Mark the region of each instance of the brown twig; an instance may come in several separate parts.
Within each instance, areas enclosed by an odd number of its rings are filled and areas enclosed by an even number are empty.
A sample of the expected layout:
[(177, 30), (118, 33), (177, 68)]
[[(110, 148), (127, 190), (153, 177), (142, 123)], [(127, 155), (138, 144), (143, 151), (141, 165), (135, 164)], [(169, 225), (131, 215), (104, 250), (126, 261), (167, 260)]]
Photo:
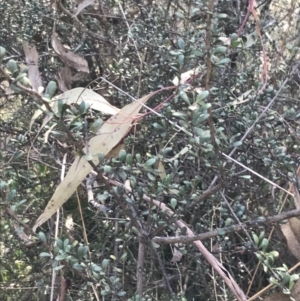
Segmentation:
[(137, 292), (141, 298), (143, 295), (143, 272), (145, 259), (145, 255), (146, 245), (144, 241), (143, 242), (143, 238), (140, 234), (139, 239), (139, 246), (138, 251), (137, 268), (136, 272), (137, 282)]
[[(197, 241), (193, 241), (194, 244), (200, 252), (208, 262), (216, 271), (223, 279), (229, 288), (236, 298), (240, 301), (246, 301), (247, 299), (244, 293), (233, 278), (229, 272), (205, 247), (200, 240), (195, 240)], [(167, 216), (174, 218), (175, 214), (168, 206), (161, 202), (144, 195), (143, 198), (147, 203), (154, 205), (162, 211), (164, 211)], [(175, 223), (180, 229), (185, 229), (188, 236), (194, 236), (194, 234), (190, 228), (180, 219), (175, 221)], [(129, 192), (132, 192), (131, 187), (125, 186), (118, 182), (113, 180), (107, 179), (108, 182), (113, 185), (122, 187)]]
[[(205, 86), (205, 90), (210, 91), (210, 82), (212, 71), (212, 64), (210, 54), (211, 44), (212, 34), (211, 32), (212, 18), (214, 7), (214, 0), (209, 0), (206, 24), (206, 37), (205, 42), (207, 55), (206, 60), (206, 69)], [(218, 145), (215, 138), (216, 136), (216, 132), (212, 116), (212, 111), (210, 107), (208, 110), (209, 117), (208, 118), (208, 123), (209, 125), (211, 138), (215, 153), (217, 154), (219, 150)]]
[(230, 226), (229, 227), (221, 228), (207, 232), (192, 236), (187, 236), (165, 237), (154, 237), (153, 240), (156, 243), (168, 244), (183, 243), (188, 243), (192, 242), (196, 240), (206, 240), (210, 238), (235, 232), (240, 232), (247, 228), (258, 227), (265, 225), (273, 224), (289, 218), (299, 216), (300, 214), (300, 208), (286, 212), (274, 216), (268, 217), (263, 218), (265, 219), (252, 220), (245, 222), (240, 225), (239, 224)]

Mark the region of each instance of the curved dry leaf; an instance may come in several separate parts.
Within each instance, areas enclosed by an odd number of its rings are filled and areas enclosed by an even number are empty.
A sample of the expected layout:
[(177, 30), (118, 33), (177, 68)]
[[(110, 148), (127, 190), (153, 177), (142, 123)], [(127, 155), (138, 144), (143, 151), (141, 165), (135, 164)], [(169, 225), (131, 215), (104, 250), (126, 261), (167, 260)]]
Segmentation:
[(180, 78), (180, 82), (179, 79), (177, 76), (172, 80), (174, 81), (172, 81), (175, 86), (178, 86), (179, 84), (183, 84), (187, 81), (192, 77), (199, 74), (200, 70), (199, 68), (194, 68), (196, 69), (193, 69), (181, 74)]
[(120, 143), (116, 145), (105, 157), (106, 159), (113, 158), (117, 158), (120, 151), (125, 149), (125, 145), (124, 143)]
[[(79, 87), (65, 92), (55, 97), (51, 100), (50, 105), (52, 108), (54, 113), (57, 114), (58, 112), (58, 100), (61, 100), (63, 104), (70, 104), (74, 103), (79, 104), (84, 101), (86, 103), (90, 105), (92, 109), (102, 112), (103, 114), (114, 115), (121, 111), (117, 107), (113, 106), (107, 101), (103, 97), (92, 90)], [(43, 106), (35, 112), (31, 120), (29, 128), (30, 132), (33, 124), (36, 119), (47, 109), (43, 104)]]
[[(96, 166), (99, 163), (98, 154), (108, 154), (110, 150), (112, 150), (128, 132), (134, 119), (145, 102), (158, 92), (154, 92), (150, 94), (138, 100), (137, 100), (121, 109), (117, 115), (113, 116), (104, 123), (97, 135), (90, 140), (88, 144), (88, 151), (93, 157), (93, 162)], [(92, 169), (91, 165), (82, 157), (76, 157), (76, 158), (63, 181), (57, 187), (51, 199), (48, 203), (43, 213), (38, 218), (33, 228), (34, 233), (37, 228), (49, 219), (72, 195), (83, 180)]]
[(296, 299), (294, 300), (300, 300), (300, 281), (298, 280), (295, 284), (291, 291), (292, 297)]
[[(58, 123), (54, 123), (46, 132), (44, 136), (44, 143), (48, 143), (48, 139), (49, 135), (52, 131), (53, 129), (57, 124)], [(45, 122), (45, 119), (44, 120)]]
[(55, 114), (58, 113), (58, 100), (61, 100), (63, 104), (70, 104), (74, 103), (79, 104), (83, 102), (83, 101), (91, 106), (91, 108), (100, 112), (104, 114), (113, 115), (117, 114), (121, 110), (116, 107), (112, 105), (103, 97), (90, 89), (79, 87), (65, 92), (55, 97), (51, 101), (51, 106)]
[(84, 73), (89, 73), (89, 69), (87, 61), (82, 57), (81, 56), (70, 51), (63, 46), (57, 37), (55, 32), (53, 31), (51, 40), (54, 51), (58, 54), (65, 63), (67, 65), (79, 71), (86, 72)]
[(291, 192), (294, 194), (294, 198), (295, 206), (297, 209), (300, 208), (300, 196), (299, 191), (296, 185), (294, 184), (292, 184)]
[(271, 295), (270, 295), (263, 299), (263, 301), (275, 301), (273, 300), (280, 301), (289, 301), (291, 300), (289, 296), (289, 295), (284, 294), (281, 292), (277, 293), (275, 293)]
[(86, 7), (94, 3), (94, 0), (85, 0), (81, 2), (78, 6), (74, 15), (76, 16)]
[(71, 89), (72, 79), (72, 73), (70, 67), (66, 66), (62, 68), (56, 77), (56, 78), (60, 91), (65, 92)]
[(291, 253), (299, 260), (300, 260), (300, 245), (299, 241), (300, 239), (300, 221), (298, 218), (294, 217), (295, 218), (290, 218), (288, 223), (281, 225), (281, 230), (287, 241), (288, 248)]
[(153, 92), (137, 100), (121, 109), (119, 113), (107, 120), (97, 133), (89, 142), (89, 152), (93, 155), (97, 154), (102, 153), (106, 155), (114, 146), (118, 144), (121, 139), (125, 136), (130, 129), (130, 126), (134, 119), (145, 102), (151, 97), (158, 92)]
[(23, 49), (25, 54), (27, 66), (28, 66), (28, 77), (34, 90), (39, 91), (39, 87), (43, 86), (42, 85), (42, 82), (40, 74), (38, 68), (38, 57), (39, 59), (38, 53), (35, 47), (36, 46), (29, 45), (29, 43), (25, 41), (23, 41)]

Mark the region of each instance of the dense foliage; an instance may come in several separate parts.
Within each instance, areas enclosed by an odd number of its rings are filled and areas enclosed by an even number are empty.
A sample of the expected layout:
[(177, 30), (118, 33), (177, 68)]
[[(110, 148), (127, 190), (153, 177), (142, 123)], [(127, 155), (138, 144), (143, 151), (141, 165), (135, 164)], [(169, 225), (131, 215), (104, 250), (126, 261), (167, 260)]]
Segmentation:
[[(267, 218), (295, 208), (289, 185), (298, 188), (299, 146), (299, 85), (300, 81), (299, 48), (299, 4), (295, 1), (256, 1), (256, 13), (247, 18), (248, 6), (242, 1), (151, 1), (112, 1), (62, 1), (0, 1), (0, 69), (0, 172), (0, 282), (1, 300), (63, 300), (143, 300), (170, 300), (233, 300), (235, 296), (222, 279), (192, 243), (161, 243), (153, 238), (185, 235), (189, 227), (196, 235), (218, 229), (216, 234), (201, 242), (227, 270), (247, 296), (251, 296), (269, 284), (269, 277), (279, 290), (291, 289), (297, 275), (290, 277), (285, 266), (291, 267), (296, 260), (288, 250), (279, 227), (274, 228)], [(47, 101), (57, 95), (77, 87), (86, 87), (101, 95), (113, 106), (120, 108), (155, 91), (160, 91), (148, 100), (130, 130), (109, 155), (99, 155), (99, 163), (60, 210), (34, 232), (32, 228), (77, 156), (83, 156), (82, 150), (110, 116), (92, 108), (86, 103), (65, 103), (60, 99), (56, 113), (49, 109)], [(41, 84), (45, 89), (32, 91), (33, 83), (27, 81), (31, 63), (26, 54), (24, 41), (37, 49)], [(70, 55), (75, 54), (88, 64), (81, 69), (54, 48), (53, 31)], [(155, 200), (173, 209), (173, 216), (156, 205)], [(228, 227), (255, 220), (259, 222), (245, 225), (239, 231)], [(45, 105), (43, 113), (33, 120), (34, 113)], [(131, 191), (114, 183), (127, 184)], [(178, 228), (180, 218), (187, 226)], [(189, 72), (189, 76), (180, 81)]]

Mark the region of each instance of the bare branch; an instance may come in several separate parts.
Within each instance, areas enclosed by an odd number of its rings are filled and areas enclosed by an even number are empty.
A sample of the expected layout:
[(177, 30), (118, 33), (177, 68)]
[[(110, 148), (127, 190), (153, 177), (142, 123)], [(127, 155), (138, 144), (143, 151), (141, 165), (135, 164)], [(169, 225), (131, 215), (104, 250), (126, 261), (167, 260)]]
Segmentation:
[(222, 228), (192, 236), (187, 236), (165, 237), (153, 237), (153, 241), (157, 243), (169, 244), (182, 243), (189, 243), (198, 240), (206, 240), (216, 236), (223, 235), (234, 232), (240, 232), (247, 228), (258, 227), (263, 225), (267, 225), (280, 222), (281, 221), (293, 217), (300, 216), (300, 208), (293, 210), (270, 217), (266, 217), (262, 219), (252, 220), (245, 222), (240, 225), (233, 225), (228, 227)]

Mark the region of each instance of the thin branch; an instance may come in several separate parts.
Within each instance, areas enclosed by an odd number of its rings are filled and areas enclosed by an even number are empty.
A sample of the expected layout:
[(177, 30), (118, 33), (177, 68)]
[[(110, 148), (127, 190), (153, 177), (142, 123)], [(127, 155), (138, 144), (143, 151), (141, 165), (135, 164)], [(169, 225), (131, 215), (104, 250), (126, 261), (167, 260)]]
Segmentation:
[[(229, 272), (205, 247), (200, 240), (193, 241), (193, 243), (208, 262), (216, 271), (223, 279), (229, 288), (236, 298), (240, 301), (246, 301), (247, 299), (244, 293), (233, 278)], [(167, 205), (157, 200), (151, 198), (146, 195), (143, 195), (143, 199), (148, 203), (154, 205), (162, 211), (169, 217), (174, 218), (175, 214)], [(185, 229), (188, 236), (192, 237), (194, 234), (184, 221), (179, 219), (174, 222), (180, 229)], [(120, 183), (114, 180), (111, 180), (103, 176), (102, 177), (111, 184), (116, 186), (120, 186), (129, 192), (133, 192), (131, 188)]]
[[(215, 0), (209, 0), (206, 24), (206, 37), (205, 42), (207, 55), (206, 60), (206, 71), (205, 86), (205, 90), (210, 91), (210, 83), (212, 71), (212, 64), (210, 54), (212, 35), (211, 29), (212, 23), (212, 19), (214, 7), (214, 4)], [(219, 150), (218, 145), (216, 141), (216, 131), (213, 120), (211, 107), (208, 110), (209, 117), (208, 118), (208, 123), (209, 125), (211, 138), (215, 153), (217, 154)]]
[(223, 185), (224, 184), (220, 183), (216, 185), (211, 188), (210, 188), (203, 192), (201, 196), (197, 199), (195, 201), (196, 203), (200, 202), (204, 200), (221, 189)]
[(253, 241), (248, 232), (243, 226), (240, 220), (235, 213), (225, 196), (221, 190), (220, 193), (227, 206), (231, 213), (234, 217), (238, 223), (238, 224), (242, 229), (248, 238), (250, 242), (251, 242), (254, 247), (255, 245)]
[(270, 180), (266, 178), (249, 168), (243, 164), (232, 158), (223, 153), (222, 154), (223, 156), (237, 164), (241, 166), (255, 175), (259, 177), (273, 186), (278, 188), (288, 194), (292, 196), (295, 196), (291, 192), (283, 188)]
[[(300, 64), (300, 62), (293, 67), (293, 68), (291, 72), (284, 81), (281, 85), (279, 89), (275, 95), (263, 111), (256, 119), (253, 123), (248, 129), (243, 136), (240, 141), (243, 142), (248, 136), (255, 126), (262, 118), (270, 108), (278, 97), (286, 85), (291, 76), (295, 73)], [(238, 148), (239, 147), (234, 147), (230, 153), (229, 153), (228, 157), (232, 157)], [(219, 177), (215, 176), (209, 187), (211, 187), (214, 185), (218, 178)], [(224, 163), (223, 165), (225, 168), (226, 163)]]
[(146, 245), (143, 239), (142, 235), (139, 235), (139, 246), (138, 251), (137, 268), (136, 272), (137, 282), (136, 286), (137, 288), (137, 292), (141, 298), (143, 295), (143, 276), (144, 270), (143, 272), (144, 267), (145, 257)]
[(300, 215), (300, 208), (286, 212), (273, 216), (269, 217), (265, 217), (262, 219), (252, 220), (245, 222), (240, 225), (232, 225), (228, 227), (218, 229), (196, 235), (192, 236), (188, 236), (166, 237), (154, 237), (152, 240), (156, 243), (168, 244), (183, 243), (189, 243), (198, 240), (207, 240), (214, 237), (231, 233), (244, 231), (244, 229), (254, 228), (266, 225), (277, 223), (283, 220), (298, 216)]
[(158, 261), (164, 279), (165, 285), (170, 296), (170, 301), (172, 298), (173, 294), (174, 294), (171, 286), (169, 280), (169, 278), (166, 273), (165, 266), (164, 266), (160, 257), (155, 247), (150, 243), (150, 247), (155, 255)]

